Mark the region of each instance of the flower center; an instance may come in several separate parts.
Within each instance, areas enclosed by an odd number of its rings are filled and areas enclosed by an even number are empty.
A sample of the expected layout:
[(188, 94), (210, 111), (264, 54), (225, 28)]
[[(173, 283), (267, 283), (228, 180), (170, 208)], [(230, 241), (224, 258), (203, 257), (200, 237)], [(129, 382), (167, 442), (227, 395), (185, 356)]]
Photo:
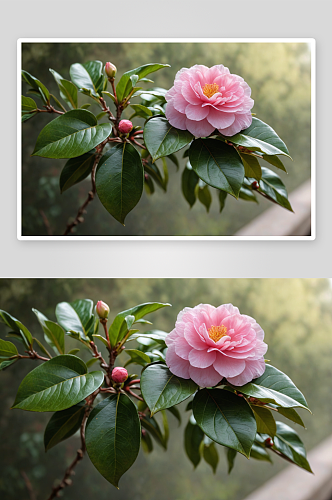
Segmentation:
[(208, 334), (211, 340), (212, 339), (214, 342), (218, 342), (222, 337), (227, 336), (227, 327), (223, 326), (225, 325), (218, 326), (214, 326), (212, 325), (208, 330)]
[(211, 84), (208, 84), (206, 83), (203, 88), (203, 94), (207, 97), (209, 98), (219, 91), (219, 85), (215, 83)]

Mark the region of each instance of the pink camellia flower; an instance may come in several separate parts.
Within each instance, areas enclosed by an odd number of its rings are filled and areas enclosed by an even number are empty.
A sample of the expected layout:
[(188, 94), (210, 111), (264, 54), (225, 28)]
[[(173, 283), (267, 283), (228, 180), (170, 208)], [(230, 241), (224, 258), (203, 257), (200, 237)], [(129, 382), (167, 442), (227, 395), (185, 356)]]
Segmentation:
[(168, 347), (166, 355), (166, 363), (173, 374), (185, 379), (191, 379), (201, 387), (212, 387), (219, 383), (224, 376), (232, 385), (241, 386), (262, 375), (265, 370), (264, 354), (267, 350), (267, 345), (263, 342), (264, 332), (254, 319), (249, 316), (240, 314), (239, 310), (231, 304), (225, 304), (216, 308), (207, 304), (201, 304), (193, 308), (184, 308), (178, 315), (175, 327), (166, 338), (166, 343)]
[(120, 132), (124, 134), (126, 134), (130, 132), (132, 130), (133, 126), (132, 122), (129, 120), (121, 120), (118, 127)]
[(98, 301), (96, 305), (96, 311), (100, 319), (107, 319), (110, 309), (108, 305), (102, 301)]
[(108, 77), (113, 78), (114, 78), (117, 72), (117, 69), (115, 65), (110, 62), (106, 62), (105, 67), (105, 72)]
[(116, 383), (122, 383), (126, 381), (128, 377), (128, 373), (126, 369), (122, 367), (115, 367), (112, 372), (112, 380)]
[(252, 122), (251, 110), (254, 104), (251, 94), (251, 89), (242, 77), (230, 73), (228, 68), (221, 65), (216, 65), (210, 68), (203, 65), (196, 65), (190, 68), (182, 68), (176, 75), (174, 85), (165, 95), (166, 103), (166, 117), (170, 124), (176, 128), (183, 130), (187, 130), (197, 137), (207, 137), (216, 129), (225, 136), (231, 136), (250, 126)]

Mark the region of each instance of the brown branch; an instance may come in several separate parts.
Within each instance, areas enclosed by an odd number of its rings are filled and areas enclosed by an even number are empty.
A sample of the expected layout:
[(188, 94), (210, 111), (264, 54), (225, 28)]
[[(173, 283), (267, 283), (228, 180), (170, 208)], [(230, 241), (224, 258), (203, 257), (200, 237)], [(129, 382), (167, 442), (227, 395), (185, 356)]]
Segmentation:
[(25, 351), (29, 354), (28, 355), (24, 355), (18, 354), (13, 356), (7, 359), (16, 359), (14, 358), (23, 359), (36, 359), (44, 361), (49, 361), (49, 359), (39, 355), (36, 351), (32, 350), (30, 351)]
[(81, 447), (77, 451), (75, 458), (66, 470), (62, 480), (58, 486), (53, 488), (48, 500), (52, 500), (60, 495), (57, 494), (67, 486), (71, 486), (72, 482), (71, 476), (74, 475), (74, 469), (79, 462), (84, 458), (84, 454), (86, 450), (85, 433), (86, 422), (91, 411), (94, 400), (100, 391), (98, 388), (94, 393), (90, 396), (88, 404), (86, 406), (84, 415), (80, 429)]
[(108, 141), (108, 138), (100, 144), (96, 149), (97, 152), (92, 169), (91, 176), (92, 188), (89, 192), (87, 198), (83, 204), (79, 209), (75, 218), (73, 222), (68, 223), (63, 235), (67, 235), (73, 232), (73, 228), (84, 221), (83, 213), (86, 213), (86, 208), (93, 200), (95, 196), (96, 192), (96, 187), (95, 180), (96, 170), (103, 151), (104, 147)]
[(34, 112), (39, 112), (56, 113), (61, 115), (65, 113), (64, 112), (59, 110), (57, 110), (51, 105), (45, 105), (46, 109), (44, 110), (38, 108), (34, 110), (31, 111)]
[(141, 144), (133, 138), (129, 138), (129, 140), (141, 148), (146, 150), (147, 148), (145, 146)]
[(36, 496), (31, 483), (25, 471), (21, 471), (21, 475), (23, 478), (27, 489), (29, 494), (30, 500), (36, 500)]

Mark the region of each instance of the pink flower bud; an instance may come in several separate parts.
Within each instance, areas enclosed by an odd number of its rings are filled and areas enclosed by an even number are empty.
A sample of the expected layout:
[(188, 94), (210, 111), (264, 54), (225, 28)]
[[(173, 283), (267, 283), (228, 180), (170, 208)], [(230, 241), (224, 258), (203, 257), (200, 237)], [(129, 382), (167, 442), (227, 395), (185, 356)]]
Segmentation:
[(98, 301), (96, 307), (96, 312), (98, 315), (100, 319), (106, 319), (108, 316), (110, 309), (108, 305), (102, 301)]
[(107, 62), (105, 65), (105, 72), (108, 77), (113, 78), (114, 78), (117, 72), (117, 69), (115, 65), (110, 62)]
[(112, 379), (115, 383), (120, 384), (126, 381), (128, 377), (128, 373), (126, 369), (122, 367), (115, 367), (112, 372)]
[(129, 120), (121, 120), (118, 127), (120, 132), (120, 133), (127, 134), (132, 130), (133, 126), (132, 122)]

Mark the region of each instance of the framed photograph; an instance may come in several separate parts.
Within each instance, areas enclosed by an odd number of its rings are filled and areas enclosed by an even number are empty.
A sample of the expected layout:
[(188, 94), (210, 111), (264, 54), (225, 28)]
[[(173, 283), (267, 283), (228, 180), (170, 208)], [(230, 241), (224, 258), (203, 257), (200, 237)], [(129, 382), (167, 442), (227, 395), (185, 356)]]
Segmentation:
[(18, 202), (17, 239), (133, 240), (142, 239), (216, 239), (315, 240), (315, 39), (19, 39), (18, 44)]

